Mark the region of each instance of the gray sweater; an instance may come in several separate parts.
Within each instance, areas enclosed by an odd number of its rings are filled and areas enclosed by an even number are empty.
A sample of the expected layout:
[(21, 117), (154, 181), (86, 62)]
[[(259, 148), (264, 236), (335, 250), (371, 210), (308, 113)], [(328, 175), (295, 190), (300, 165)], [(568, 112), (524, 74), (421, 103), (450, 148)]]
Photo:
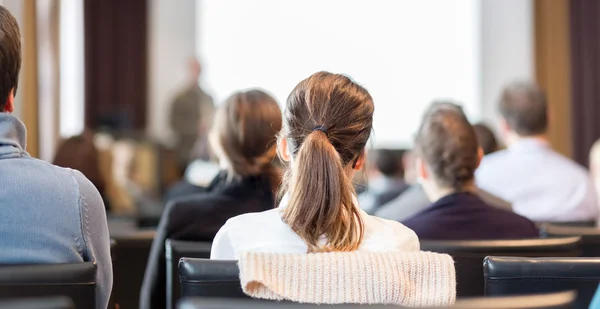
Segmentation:
[(37, 264), (70, 263), (89, 261), (96, 262), (98, 268), (97, 277), (97, 309), (107, 308), (112, 285), (112, 268), (110, 254), (110, 243), (105, 210), (101, 196), (97, 190), (87, 178), (77, 171), (57, 167), (46, 162), (30, 157), (26, 150), (26, 130), (24, 124), (18, 119), (6, 113), (0, 113), (0, 236), (0, 264)]

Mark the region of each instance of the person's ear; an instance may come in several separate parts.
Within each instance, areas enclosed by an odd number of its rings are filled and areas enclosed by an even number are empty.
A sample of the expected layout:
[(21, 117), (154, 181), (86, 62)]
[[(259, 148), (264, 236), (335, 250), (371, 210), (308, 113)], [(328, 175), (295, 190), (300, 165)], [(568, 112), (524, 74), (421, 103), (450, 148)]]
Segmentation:
[(415, 162), (416, 168), (417, 178), (420, 179), (425, 180), (429, 178), (428, 171), (425, 162), (420, 158), (416, 158)]
[(285, 162), (290, 162), (291, 158), (290, 153), (288, 147), (287, 139), (283, 137), (282, 137), (278, 139), (277, 147), (277, 151), (281, 160)]
[(478, 168), (481, 163), (482, 160), (485, 154), (484, 155), (484, 151), (482, 147), (478, 147), (478, 159), (476, 168)]
[(358, 171), (362, 170), (366, 163), (367, 154), (367, 150), (365, 149), (364, 149), (353, 164), (353, 169), (357, 171)]
[(8, 95), (7, 100), (5, 103), (5, 107), (4, 112), (8, 113), (12, 113), (14, 110), (14, 87), (9, 93), (9, 97)]

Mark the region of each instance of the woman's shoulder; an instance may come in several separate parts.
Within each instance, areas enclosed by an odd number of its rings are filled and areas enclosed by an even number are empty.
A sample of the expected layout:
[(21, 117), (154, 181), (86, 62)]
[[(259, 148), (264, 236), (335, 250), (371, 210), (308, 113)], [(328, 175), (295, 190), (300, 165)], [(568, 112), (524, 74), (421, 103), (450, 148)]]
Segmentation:
[(419, 251), (419, 241), (415, 232), (399, 222), (385, 219), (363, 213), (363, 217), (365, 228), (365, 240), (369, 243), (389, 242), (388, 245), (397, 250), (410, 251)]
[(276, 224), (283, 224), (279, 210), (278, 208), (272, 209), (260, 212), (255, 212), (242, 214), (228, 219), (222, 229), (227, 231), (230, 230), (238, 230), (242, 229), (246, 230), (250, 230), (258, 227), (263, 228), (268, 228)]

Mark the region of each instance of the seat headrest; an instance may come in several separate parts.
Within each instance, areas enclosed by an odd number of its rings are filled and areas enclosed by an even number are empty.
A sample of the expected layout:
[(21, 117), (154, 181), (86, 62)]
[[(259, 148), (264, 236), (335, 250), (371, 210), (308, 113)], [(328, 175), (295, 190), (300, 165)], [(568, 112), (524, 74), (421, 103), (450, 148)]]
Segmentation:
[(237, 261), (213, 260), (205, 259), (183, 258), (179, 261), (179, 270), (180, 280), (183, 282), (224, 282), (239, 281), (239, 270)]
[(534, 258), (516, 257), (486, 257), (484, 260), (484, 275), (488, 278), (500, 277), (504, 279), (509, 278), (521, 278), (525, 277), (546, 278), (563, 278), (567, 277), (574, 278), (587, 278), (595, 280), (600, 280), (600, 258), (555, 257)]
[(534, 252), (561, 251), (569, 251), (578, 249), (581, 237), (577, 236), (575, 237), (564, 237), (558, 238), (536, 239), (506, 240), (476, 240), (454, 241), (421, 241), (421, 250), (449, 253), (475, 253), (479, 252), (483, 253), (504, 252)]

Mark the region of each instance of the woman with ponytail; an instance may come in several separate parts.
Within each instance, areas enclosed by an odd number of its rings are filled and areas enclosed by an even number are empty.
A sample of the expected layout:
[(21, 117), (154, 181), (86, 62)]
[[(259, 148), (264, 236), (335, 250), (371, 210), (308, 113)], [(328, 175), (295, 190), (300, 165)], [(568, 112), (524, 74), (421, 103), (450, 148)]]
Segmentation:
[(271, 96), (260, 90), (250, 90), (235, 93), (217, 110), (209, 137), (211, 149), (218, 160), (222, 170), (206, 189), (206, 193), (199, 193), (183, 197), (169, 202), (161, 219), (148, 261), (140, 301), (141, 308), (165, 308), (166, 272), (164, 243), (167, 238), (181, 240), (210, 242), (221, 227), (229, 218), (249, 212), (258, 212), (275, 208), (276, 195), (280, 182), (280, 173), (276, 163), (276, 139), (282, 125), (281, 111), (277, 103)]
[(415, 233), (399, 223), (370, 216), (360, 210), (352, 182), (355, 171), (362, 169), (365, 161), (365, 148), (372, 129), (374, 107), (372, 98), (366, 90), (346, 76), (324, 72), (319, 72), (300, 82), (288, 97), (283, 122), (283, 127), (278, 139), (278, 152), (281, 159), (289, 164), (280, 193), (282, 197), (279, 208), (259, 213), (241, 215), (231, 219), (221, 228), (214, 240), (211, 255), (212, 259), (238, 259), (241, 252), (250, 251), (289, 253), (301, 253), (343, 251), (419, 251), (419, 243)]

